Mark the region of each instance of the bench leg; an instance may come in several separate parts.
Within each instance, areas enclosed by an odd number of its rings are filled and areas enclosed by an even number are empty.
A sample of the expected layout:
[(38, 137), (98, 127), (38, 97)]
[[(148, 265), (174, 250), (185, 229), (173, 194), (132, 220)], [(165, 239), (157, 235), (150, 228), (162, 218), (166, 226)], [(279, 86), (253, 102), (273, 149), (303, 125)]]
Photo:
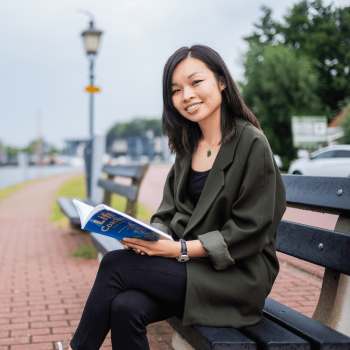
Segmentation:
[(176, 350), (195, 350), (178, 332), (173, 329), (172, 344), (173, 349)]
[(344, 275), (345, 274), (340, 274), (339, 282), (338, 287), (337, 294), (331, 316), (328, 323), (329, 327), (338, 331), (350, 337), (350, 276)]
[[(328, 326), (333, 329), (338, 331), (350, 337), (350, 276), (345, 275), (326, 267), (323, 281), (321, 293), (317, 307), (313, 316), (313, 319)], [(350, 218), (339, 215), (334, 231), (350, 234)]]

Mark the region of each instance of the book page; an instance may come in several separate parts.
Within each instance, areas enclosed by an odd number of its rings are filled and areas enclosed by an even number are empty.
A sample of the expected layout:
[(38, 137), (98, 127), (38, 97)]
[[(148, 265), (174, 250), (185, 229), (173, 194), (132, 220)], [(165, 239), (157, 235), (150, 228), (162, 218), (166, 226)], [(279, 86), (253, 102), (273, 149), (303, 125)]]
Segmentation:
[(81, 224), (81, 228), (84, 228), (85, 224), (86, 226), (87, 219), (89, 215), (94, 208), (93, 207), (82, 202), (77, 200), (73, 199), (73, 203), (77, 209), (78, 213), (79, 213)]

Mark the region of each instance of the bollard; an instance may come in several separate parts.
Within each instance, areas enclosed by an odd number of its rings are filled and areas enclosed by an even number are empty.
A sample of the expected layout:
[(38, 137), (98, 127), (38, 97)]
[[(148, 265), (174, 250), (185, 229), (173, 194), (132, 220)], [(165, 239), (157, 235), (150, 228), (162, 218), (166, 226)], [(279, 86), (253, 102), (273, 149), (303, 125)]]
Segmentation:
[(104, 192), (102, 188), (97, 185), (99, 179), (103, 177), (102, 173), (103, 161), (103, 155), (105, 154), (106, 144), (106, 137), (101, 135), (96, 135), (88, 144), (84, 150), (85, 170), (87, 190), (87, 196), (95, 203), (101, 203), (102, 201)]
[(22, 174), (22, 181), (24, 182), (28, 180), (28, 155), (25, 153), (19, 153), (17, 157), (18, 161), (18, 165)]

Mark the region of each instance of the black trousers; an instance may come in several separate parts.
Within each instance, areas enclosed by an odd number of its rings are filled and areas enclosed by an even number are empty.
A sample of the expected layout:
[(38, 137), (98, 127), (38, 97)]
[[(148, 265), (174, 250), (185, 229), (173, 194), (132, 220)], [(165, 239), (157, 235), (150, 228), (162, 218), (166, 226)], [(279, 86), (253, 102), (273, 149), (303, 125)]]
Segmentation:
[(118, 250), (107, 253), (102, 260), (92, 289), (86, 304), (78, 327), (70, 344), (73, 350), (96, 350), (100, 348), (107, 334), (111, 329), (112, 346), (114, 350), (144, 350), (149, 349), (146, 326), (151, 323), (167, 319), (175, 315), (182, 318), (184, 306), (186, 286), (186, 264), (179, 262), (175, 259), (135, 254), (132, 250)]

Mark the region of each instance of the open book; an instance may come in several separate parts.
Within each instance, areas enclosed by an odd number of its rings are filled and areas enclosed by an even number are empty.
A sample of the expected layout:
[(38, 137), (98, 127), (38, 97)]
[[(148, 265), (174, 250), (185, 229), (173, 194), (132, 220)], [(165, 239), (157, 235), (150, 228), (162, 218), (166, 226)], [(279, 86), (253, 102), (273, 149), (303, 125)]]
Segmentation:
[(81, 224), (81, 228), (87, 230), (115, 238), (121, 240), (125, 237), (142, 239), (149, 241), (154, 241), (167, 239), (174, 240), (171, 236), (136, 219), (126, 214), (103, 204), (98, 205), (95, 208), (73, 198), (73, 202), (79, 213)]

